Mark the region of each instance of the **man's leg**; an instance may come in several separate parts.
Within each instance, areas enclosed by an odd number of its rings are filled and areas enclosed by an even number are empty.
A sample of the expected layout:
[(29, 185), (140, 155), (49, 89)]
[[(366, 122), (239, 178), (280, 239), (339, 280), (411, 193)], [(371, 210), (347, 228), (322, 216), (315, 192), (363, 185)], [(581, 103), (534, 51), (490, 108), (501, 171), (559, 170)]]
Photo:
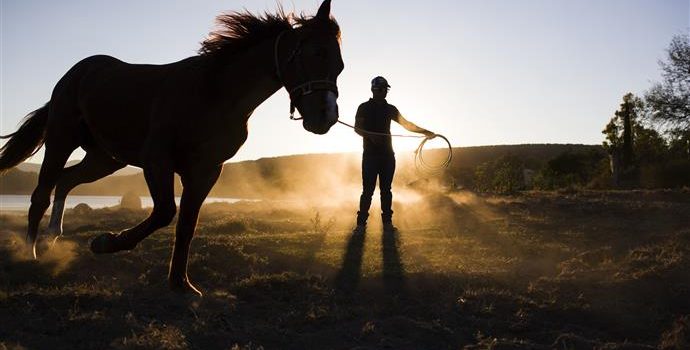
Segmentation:
[(382, 221), (384, 225), (391, 224), (393, 212), (392, 209), (392, 195), (391, 188), (395, 170), (396, 163), (394, 155), (392, 155), (382, 159), (379, 180), (380, 197), (382, 213)]
[(360, 197), (360, 203), (357, 218), (357, 225), (360, 226), (366, 225), (369, 213), (368, 214), (376, 184), (376, 180), (378, 173), (376, 158), (365, 155), (362, 156), (362, 171), (363, 191)]

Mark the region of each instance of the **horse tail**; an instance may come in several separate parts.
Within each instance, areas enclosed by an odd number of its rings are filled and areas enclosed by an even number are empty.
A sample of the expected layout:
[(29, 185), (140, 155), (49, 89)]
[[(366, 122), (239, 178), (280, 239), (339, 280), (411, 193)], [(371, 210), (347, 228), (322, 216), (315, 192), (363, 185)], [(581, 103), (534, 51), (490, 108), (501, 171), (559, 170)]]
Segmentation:
[(4, 136), (0, 136), (0, 139), (9, 139), (0, 149), (0, 175), (36, 153), (44, 145), (49, 111), (49, 103), (46, 103), (44, 106), (28, 114), (23, 120), (21, 125), (17, 131), (11, 134)]

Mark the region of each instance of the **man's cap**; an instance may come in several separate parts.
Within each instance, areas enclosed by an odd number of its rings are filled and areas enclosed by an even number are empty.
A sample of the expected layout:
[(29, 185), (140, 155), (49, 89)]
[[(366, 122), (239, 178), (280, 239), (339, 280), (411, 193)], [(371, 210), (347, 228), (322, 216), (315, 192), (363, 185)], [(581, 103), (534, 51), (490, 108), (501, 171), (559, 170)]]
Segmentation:
[(392, 86), (390, 86), (385, 78), (381, 76), (376, 76), (371, 82), (372, 88), (375, 87), (384, 87), (389, 88)]

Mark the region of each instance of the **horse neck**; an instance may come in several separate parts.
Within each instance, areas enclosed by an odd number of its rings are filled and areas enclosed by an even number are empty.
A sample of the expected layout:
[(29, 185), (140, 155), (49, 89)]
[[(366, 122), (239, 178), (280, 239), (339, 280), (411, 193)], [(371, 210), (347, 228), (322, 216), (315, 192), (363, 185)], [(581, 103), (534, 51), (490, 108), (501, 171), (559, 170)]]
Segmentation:
[(238, 54), (232, 62), (224, 65), (217, 78), (219, 82), (218, 89), (227, 107), (248, 117), (252, 111), (282, 87), (282, 83), (277, 79), (274, 58), (274, 39), (269, 39), (249, 49), (244, 53)]

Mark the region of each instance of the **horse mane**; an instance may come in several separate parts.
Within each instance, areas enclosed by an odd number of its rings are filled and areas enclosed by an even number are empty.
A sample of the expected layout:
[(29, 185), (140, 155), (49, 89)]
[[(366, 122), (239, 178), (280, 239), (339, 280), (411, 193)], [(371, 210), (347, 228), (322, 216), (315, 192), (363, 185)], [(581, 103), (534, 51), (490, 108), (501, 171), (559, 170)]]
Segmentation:
[(198, 52), (201, 55), (231, 55), (244, 50), (266, 39), (275, 37), (283, 31), (301, 28), (316, 27), (320, 30), (326, 30), (328, 34), (335, 35), (339, 40), (340, 36), (340, 29), (338, 23), (331, 17), (328, 21), (318, 20), (312, 16), (298, 15), (291, 13), (286, 13), (281, 6), (275, 14), (265, 12), (259, 15), (252, 14), (248, 11), (223, 13), (216, 18), (218, 28), (210, 33), (206, 39), (201, 43), (201, 47)]

